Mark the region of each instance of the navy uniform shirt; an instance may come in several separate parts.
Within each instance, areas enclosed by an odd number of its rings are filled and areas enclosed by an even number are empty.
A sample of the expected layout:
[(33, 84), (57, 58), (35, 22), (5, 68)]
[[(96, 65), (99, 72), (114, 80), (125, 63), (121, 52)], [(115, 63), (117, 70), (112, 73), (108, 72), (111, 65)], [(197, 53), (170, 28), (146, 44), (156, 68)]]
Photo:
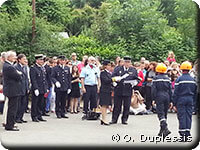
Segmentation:
[(168, 99), (171, 103), (172, 99), (172, 87), (170, 78), (165, 74), (158, 74), (157, 76), (153, 78), (152, 85), (152, 96), (153, 100), (161, 99), (165, 98), (163, 99)]
[(38, 89), (40, 94), (45, 94), (47, 91), (48, 90), (47, 75), (45, 68), (42, 66), (40, 66), (36, 64), (32, 66), (31, 66), (30, 70), (30, 74), (31, 84), (32, 85), (31, 88), (33, 91), (37, 89)]
[(116, 82), (118, 83), (116, 87), (114, 89), (115, 94), (121, 96), (132, 96), (132, 89), (133, 89), (131, 84), (129, 83), (124, 83), (124, 81), (133, 80), (138, 80), (137, 70), (136, 69), (132, 67), (128, 68), (128, 71), (127, 69), (126, 71), (124, 66), (119, 66), (121, 67), (117, 67), (112, 74), (112, 77), (118, 76), (122, 76), (126, 74), (127, 73), (130, 75), (124, 79), (123, 78), (120, 82)]
[(62, 67), (61, 65), (58, 65), (52, 68), (51, 77), (53, 83), (56, 84), (54, 83), (59, 82), (61, 85), (61, 87), (59, 88), (55, 86), (55, 91), (68, 91), (66, 90), (71, 89), (71, 79), (70, 68), (66, 66)]
[(195, 78), (193, 78), (188, 74), (190, 73), (185, 73), (183, 74), (181, 75), (183, 76), (178, 77), (175, 82), (175, 88), (173, 96), (173, 104), (176, 106), (177, 101), (182, 97), (191, 97), (193, 99), (195, 98), (197, 90), (197, 85), (194, 79)]

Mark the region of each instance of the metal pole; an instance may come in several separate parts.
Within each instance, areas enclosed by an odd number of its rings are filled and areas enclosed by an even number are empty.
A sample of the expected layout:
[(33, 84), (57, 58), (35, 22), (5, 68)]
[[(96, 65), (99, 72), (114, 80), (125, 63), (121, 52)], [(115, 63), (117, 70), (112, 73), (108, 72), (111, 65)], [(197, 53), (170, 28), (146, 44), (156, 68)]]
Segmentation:
[(34, 43), (36, 34), (35, 29), (36, 29), (35, 24), (36, 11), (35, 8), (35, 0), (32, 0), (32, 45)]

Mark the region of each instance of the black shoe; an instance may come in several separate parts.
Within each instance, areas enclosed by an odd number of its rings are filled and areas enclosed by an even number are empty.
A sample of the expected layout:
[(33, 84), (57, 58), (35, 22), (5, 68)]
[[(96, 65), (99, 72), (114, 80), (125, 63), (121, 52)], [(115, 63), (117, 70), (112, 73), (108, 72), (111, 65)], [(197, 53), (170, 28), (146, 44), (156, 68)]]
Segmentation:
[(17, 120), (14, 122), (19, 123), (24, 123), (20, 120)]
[(63, 115), (61, 115), (61, 118), (66, 118), (66, 119), (70, 117)]
[(43, 119), (43, 118), (38, 118), (39, 121), (43, 121), (45, 122), (48, 121)]
[(38, 122), (40, 121), (36, 118), (33, 118), (32, 121), (34, 122)]
[(129, 124), (125, 121), (122, 121), (122, 124), (127, 125)]
[(27, 123), (27, 121), (26, 121), (22, 119), (21, 118), (22, 123)]
[(58, 117), (56, 118), (61, 119), (61, 116), (59, 115), (56, 116)]
[(49, 114), (45, 113), (43, 114), (41, 115), (43, 116), (51, 116)]
[(5, 128), (5, 130), (10, 131), (19, 131), (19, 129), (17, 128)]
[(160, 135), (160, 138), (163, 134), (164, 129), (162, 128), (160, 128), (160, 130), (158, 134), (159, 137)]
[(164, 138), (170, 134), (171, 134), (171, 131), (168, 130), (168, 128), (164, 128), (166, 129), (163, 131), (163, 136)]
[(112, 121), (110, 122), (108, 123), (110, 124), (117, 124), (117, 121)]
[(105, 125), (108, 126), (109, 124), (104, 122), (104, 121), (101, 120), (101, 125)]

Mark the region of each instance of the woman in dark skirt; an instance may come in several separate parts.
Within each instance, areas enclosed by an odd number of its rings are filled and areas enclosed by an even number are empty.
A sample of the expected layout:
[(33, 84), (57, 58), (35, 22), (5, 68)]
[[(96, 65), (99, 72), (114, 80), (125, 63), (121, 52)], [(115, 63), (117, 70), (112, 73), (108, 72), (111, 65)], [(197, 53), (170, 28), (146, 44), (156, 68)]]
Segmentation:
[(111, 74), (110, 70), (111, 72), (111, 64), (109, 60), (104, 60), (103, 65), (103, 69), (105, 69), (101, 72), (100, 77), (101, 82), (100, 93), (100, 100), (99, 104), (101, 107), (101, 112), (102, 116), (101, 125), (109, 125), (106, 120), (107, 108), (112, 105), (111, 98), (111, 91), (112, 91), (111, 87), (112, 81)]
[(71, 113), (77, 113), (78, 101), (79, 96), (80, 98), (80, 93), (79, 84), (81, 81), (79, 78), (78, 68), (75, 64), (73, 67), (72, 65), (72, 82), (71, 80), (72, 89), (70, 95), (71, 98), (70, 103)]

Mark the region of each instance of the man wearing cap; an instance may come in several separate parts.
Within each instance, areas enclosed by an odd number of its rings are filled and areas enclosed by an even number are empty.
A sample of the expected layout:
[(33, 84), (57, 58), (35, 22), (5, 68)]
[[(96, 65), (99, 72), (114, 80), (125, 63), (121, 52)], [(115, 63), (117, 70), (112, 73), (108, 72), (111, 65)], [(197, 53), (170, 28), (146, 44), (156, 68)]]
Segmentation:
[(69, 118), (65, 115), (66, 113), (65, 109), (66, 103), (66, 99), (68, 94), (70, 94), (71, 90), (71, 79), (70, 68), (64, 64), (66, 64), (66, 60), (65, 56), (59, 56), (58, 59), (58, 65), (53, 68), (52, 71), (51, 78), (52, 76), (52, 81), (55, 85), (56, 99), (56, 107), (55, 109), (57, 118)]
[(30, 72), (30, 76), (31, 82), (32, 88), (31, 86), (32, 95), (31, 112), (31, 117), (33, 122), (45, 121), (47, 121), (42, 118), (42, 109), (45, 102), (44, 98), (44, 94), (48, 92), (47, 74), (45, 68), (43, 67), (44, 61), (44, 55), (42, 54), (37, 54), (39, 55), (35, 55), (36, 62), (32, 67), (31, 65)]
[(81, 62), (77, 60), (77, 56), (76, 53), (73, 52), (71, 55), (71, 59), (73, 59), (71, 61), (72, 65), (76, 65), (76, 66)]
[[(123, 114), (121, 120), (122, 124), (126, 125), (128, 124), (127, 121), (129, 116), (129, 112), (131, 100), (132, 92), (134, 84), (135, 86), (138, 82), (137, 73), (136, 69), (132, 67), (130, 67), (131, 65), (131, 58), (127, 56), (125, 57), (124, 58), (124, 65), (119, 67), (116, 69), (114, 71), (112, 75), (113, 78), (112, 79), (114, 82), (115, 80), (117, 84), (114, 89), (114, 107), (112, 115), (112, 122), (111, 120), (110, 124), (116, 124), (118, 120), (118, 118), (121, 112), (122, 104), (123, 106)], [(137, 83), (135, 83), (136, 81)]]

